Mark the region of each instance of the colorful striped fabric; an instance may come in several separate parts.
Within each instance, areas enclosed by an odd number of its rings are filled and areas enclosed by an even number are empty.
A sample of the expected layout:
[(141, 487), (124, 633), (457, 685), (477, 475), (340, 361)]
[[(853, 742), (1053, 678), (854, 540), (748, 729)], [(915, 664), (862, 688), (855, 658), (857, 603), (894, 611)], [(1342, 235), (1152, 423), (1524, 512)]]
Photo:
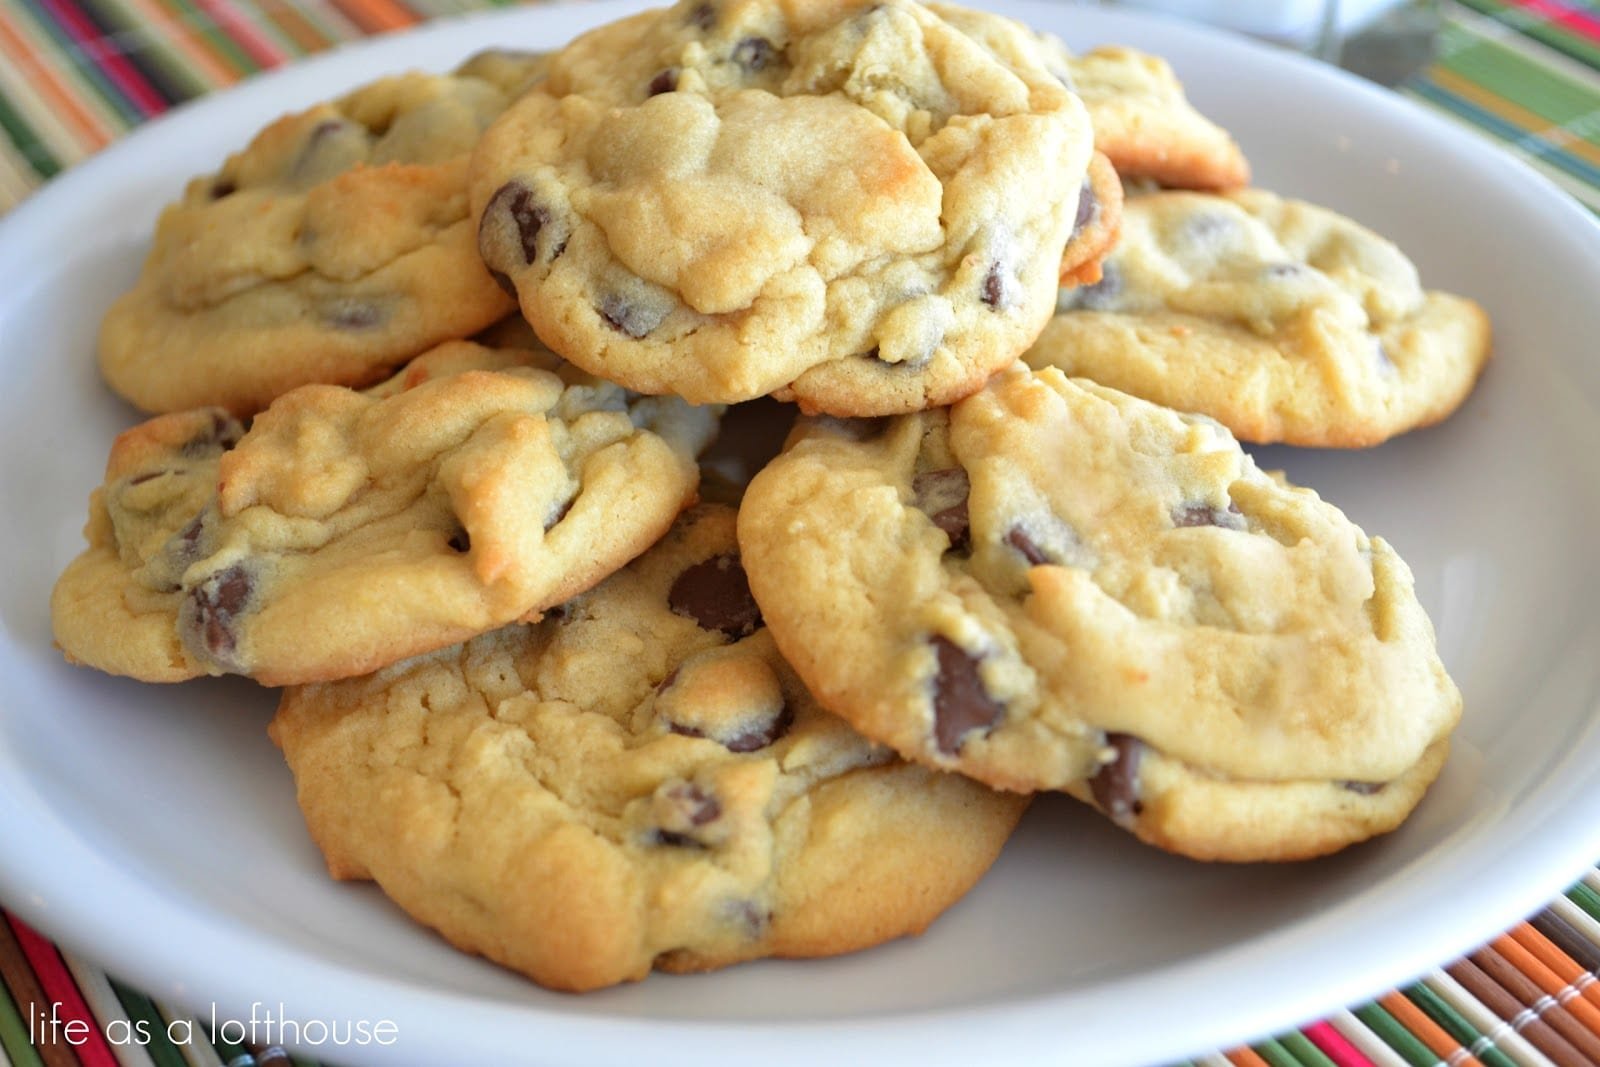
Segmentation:
[[(337, 43), (511, 0), (0, 0), (0, 212), (44, 181), (171, 106)], [(1546, 909), (1478, 950), (1406, 987), (1297, 1030), (1194, 1060), (1193, 1064), (1284, 1067), (1478, 1067), (1600, 1067), (1600, 870), (1593, 870)], [(1436, 63), (1401, 86), (1401, 92), (1500, 142), (1600, 214), (1600, 0), (1446, 0)], [(275, 1048), (248, 1048), (209, 1031), (182, 1009), (158, 1003), (59, 949), (18, 921), (0, 912), (0, 1067), (73, 1067), (311, 1064)]]

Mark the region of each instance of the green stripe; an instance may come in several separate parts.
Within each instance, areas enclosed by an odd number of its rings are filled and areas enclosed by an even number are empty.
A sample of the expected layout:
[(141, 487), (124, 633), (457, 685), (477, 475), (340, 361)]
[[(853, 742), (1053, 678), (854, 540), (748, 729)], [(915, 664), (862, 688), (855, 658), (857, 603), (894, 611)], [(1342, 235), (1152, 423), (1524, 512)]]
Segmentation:
[(1302, 1067), (1298, 1060), (1281, 1045), (1277, 1039), (1269, 1038), (1257, 1042), (1253, 1042), (1251, 1046), (1271, 1067)]
[(4, 982), (0, 980), (0, 1045), (15, 1067), (42, 1067), (42, 1061), (29, 1039), (29, 1029)]
[(50, 65), (64, 73), (69, 70), (76, 70), (94, 93), (104, 101), (125, 126), (133, 126), (143, 121), (145, 116), (107, 77), (94, 62), (84, 55), (74, 40), (36, 0), (18, 0), (13, 12), (20, 18), (25, 18), (42, 32), (61, 52)]
[(1335, 1063), (1303, 1033), (1297, 1031), (1281, 1035), (1278, 1039), (1285, 1049), (1295, 1056), (1298, 1061), (1308, 1067), (1338, 1067)]
[(1374, 1003), (1351, 1009), (1353, 1013), (1392, 1049), (1414, 1067), (1433, 1067), (1440, 1061), (1438, 1057), (1382, 1007)]
[(1600, 923), (1600, 894), (1586, 884), (1581, 882), (1568, 889), (1566, 896), (1591, 917)]
[[(1600, 112), (1600, 91), (1537, 62), (1502, 43), (1485, 37), (1477, 37), (1472, 42), (1456, 46), (1455, 41), (1442, 54), (1439, 65), (1465, 79), (1544, 118), (1553, 125), (1565, 125), (1574, 121)], [(1600, 143), (1593, 130), (1583, 139)]]
[(1492, 18), (1525, 36), (1584, 63), (1600, 68), (1600, 46), (1582, 35), (1532, 14), (1516, 5), (1494, 0), (1455, 0), (1464, 6)]
[(1514, 1061), (1496, 1047), (1469, 1021), (1430, 988), (1420, 982), (1401, 990), (1404, 994), (1447, 1033), (1475, 1055), (1487, 1067), (1517, 1067)]
[(167, 1027), (151, 999), (143, 993), (134, 990), (108, 975), (108, 980), (135, 1028), (135, 1038), (157, 1067), (187, 1067), (186, 1059), (167, 1036)]
[(0, 90), (0, 127), (11, 140), (17, 151), (38, 174), (41, 180), (54, 176), (63, 168), (56, 156), (25, 120), (14, 108), (4, 92)]
[[(110, 32), (116, 33), (138, 44), (124, 47), (124, 55), (138, 67), (148, 67), (151, 77), (147, 78), (160, 93), (176, 103), (205, 93), (210, 88), (178, 54), (167, 37), (150, 26), (135, 12), (128, 9), (122, 0), (79, 0), (85, 8), (92, 10), (94, 17)], [(136, 61), (133, 54), (136, 50), (139, 54)]]
[(235, 41), (221, 30), (217, 24), (191, 0), (156, 0), (159, 6), (166, 10), (170, 16), (181, 22), (195, 32), (209, 45), (214, 56), (225, 66), (231, 67), (236, 76), (240, 77), (258, 71), (259, 67)]

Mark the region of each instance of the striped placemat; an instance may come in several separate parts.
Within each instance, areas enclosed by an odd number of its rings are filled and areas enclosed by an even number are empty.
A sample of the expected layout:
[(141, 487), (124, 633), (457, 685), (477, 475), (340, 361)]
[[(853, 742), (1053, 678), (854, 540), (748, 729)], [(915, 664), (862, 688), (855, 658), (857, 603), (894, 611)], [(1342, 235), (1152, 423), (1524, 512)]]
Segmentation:
[[(1435, 1067), (1597, 1067), (1600, 1063), (1600, 871), (1597, 867), (1540, 912), (1475, 951), (1378, 998), (1303, 1027), (1187, 1062), (1180, 1067)], [(0, 1067), (165, 1067), (318, 1065), (319, 1061), (293, 1056), (268, 1042), (281, 1032), (266, 1024), (194, 1014), (184, 1007), (158, 1003), (87, 962), (62, 951), (13, 916), (0, 911)]]
[[(464, 11), (508, 4), (512, 0), (0, 0), (0, 212), (42, 183), (139, 124), (176, 104), (337, 43)], [(1600, 1067), (1600, 870), (1593, 870), (1544, 910), (1476, 951), (1401, 989), (1294, 1031), (1196, 1059), (1193, 1064), (1286, 1067), (1475, 1067)], [(1592, 210), (1600, 214), (1600, 0), (1444, 0), (1438, 59), (1399, 91), (1494, 139), (1538, 168)], [(152, 999), (59, 948), (0, 911), (0, 1066), (180, 1067), (314, 1064), (252, 1041), (240, 1021), (213, 1023)]]

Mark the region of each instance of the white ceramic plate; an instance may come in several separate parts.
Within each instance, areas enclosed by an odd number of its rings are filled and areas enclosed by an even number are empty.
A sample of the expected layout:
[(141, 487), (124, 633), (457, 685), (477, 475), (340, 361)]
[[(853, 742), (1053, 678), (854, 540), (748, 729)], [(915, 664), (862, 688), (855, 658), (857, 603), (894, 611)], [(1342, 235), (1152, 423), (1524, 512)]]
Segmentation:
[(310, 1049), (341, 1062), (721, 1063), (754, 1055), (770, 1063), (914, 1056), (924, 1062), (1138, 1063), (1178, 1057), (1287, 1026), (1373, 994), (1471, 947), (1540, 905), (1600, 853), (1600, 601), (1594, 545), (1600, 526), (1600, 360), (1600, 227), (1526, 168), (1389, 94), (1287, 56), (1181, 26), (1055, 4), (1012, 2), (1004, 10), (1084, 47), (1103, 41), (1134, 43), (1172, 58), (1198, 104), (1237, 133), (1265, 186), (1331, 205), (1393, 237), (1418, 261), (1426, 283), (1481, 299), (1496, 321), (1498, 355), (1475, 397), (1448, 423), (1369, 452), (1338, 455), (1272, 450), (1267, 457), (1391, 540), (1413, 565), (1446, 662), (1466, 695), (1466, 714), (1443, 778), (1401, 832), (1322, 862), (1285, 868), (1203, 866), (1151, 851), (1060, 797), (1039, 802), (987, 881), (923, 937), (836, 961), (754, 963), (707, 976), (669, 977), (582, 998), (551, 994), (446, 945), (399, 914), (373, 889), (332, 884), (301, 827), (288, 774), (263, 733), (274, 699), (239, 679), (153, 688), (66, 667), (51, 647), (46, 603), (53, 578), (79, 547), (86, 502), (114, 433), (136, 419), (97, 382), (91, 343), (100, 312), (133, 278), (158, 207), (274, 115), (408, 64), (443, 69), (482, 45), (552, 46), (629, 8), (608, 3), (516, 10), (350, 48), (180, 110), (56, 181), (0, 224), (0, 478), (6, 566), (0, 570), (0, 897), (46, 931), (164, 999), (246, 1018), (257, 1001), (297, 1021), (394, 1021), (394, 1045)]

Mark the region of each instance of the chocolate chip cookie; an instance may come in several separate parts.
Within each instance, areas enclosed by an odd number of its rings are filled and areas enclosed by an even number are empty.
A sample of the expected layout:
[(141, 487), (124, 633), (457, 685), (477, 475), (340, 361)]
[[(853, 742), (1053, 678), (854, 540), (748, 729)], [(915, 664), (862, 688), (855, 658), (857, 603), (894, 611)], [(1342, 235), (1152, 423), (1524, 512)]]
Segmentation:
[(1461, 707), (1402, 559), (1313, 493), (1264, 474), (1215, 421), (1165, 409), (1094, 384), (1018, 365), (952, 408), (878, 421), (813, 419), (801, 424), (787, 450), (752, 481), (740, 509), (739, 539), (752, 590), (780, 648), (823, 705), (908, 758), (1017, 790), (1064, 789), (1093, 802), (1134, 832), (1167, 848), (1218, 859), (1280, 859), (1317, 854), (1390, 828), (1409, 811), (1437, 769)]
[(161, 215), (141, 276), (108, 312), (98, 340), (101, 371), (113, 389), (145, 411), (169, 412), (216, 404), (246, 416), (295, 386), (316, 382), (361, 386), (384, 377), (395, 367), (439, 342), (468, 335), (507, 313), (512, 305), (477, 259), (474, 224), (468, 215), (465, 165), (482, 131), (542, 62), (538, 57), (499, 53), (469, 60), (466, 73), (445, 76), (416, 73), (382, 78), (332, 102), (280, 118), (212, 174), (195, 179)]
[(166, 415), (126, 431), (113, 446), (104, 485), (91, 496), (87, 549), (60, 577), (51, 600), (56, 640), (70, 661), (149, 681), (175, 681), (204, 674), (239, 673), (272, 685), (349, 676), (530, 616), (596, 583), (656, 540), (696, 494), (695, 455), (711, 436), (716, 413), (669, 398), (641, 398), (570, 368), (547, 370), (550, 354), (505, 352), (454, 341), (367, 395), (337, 386), (306, 386), (283, 395), (245, 429), (220, 408)]
[(972, 886), (993, 861), (1027, 800), (901, 761), (821, 709), (778, 655), (743, 578), (730, 508), (692, 510), (652, 551), (535, 624), (512, 626), (366, 677), (287, 690), (271, 731), (293, 771), (306, 824), (336, 878), (373, 878), (402, 908), (461, 948), (485, 955), (554, 989), (585, 990), (643, 978), (652, 970), (701, 971), (759, 957), (838, 955), (921, 930)]
[(1080, 101), (1024, 50), (1007, 58), (911, 0), (852, 0), (826, 5), (790, 5), (771, 0), (685, 1), (591, 31), (552, 58), (547, 76), (490, 128), (473, 159), (472, 195), (484, 261), (514, 289), (540, 338), (573, 363), (644, 393), (674, 393), (696, 402), (734, 402), (772, 394), (813, 411), (870, 414), (916, 410), (967, 395), (1029, 344), (1048, 317), (1066, 240), (1074, 223), (1091, 149), (1091, 132)]
[(1129, 197), (1124, 207), (1121, 239), (1095, 285), (1062, 290), (1059, 312), (1024, 359), (1035, 367), (1052, 365), (1162, 404), (1211, 415), (1247, 442), (1359, 448), (1437, 421), (1454, 411), (1470, 392), (1490, 354), (1490, 323), (1482, 308), (1467, 298), (1422, 289), (1415, 266), (1393, 243), (1333, 211), (1251, 189), (1226, 196), (1174, 191)]

